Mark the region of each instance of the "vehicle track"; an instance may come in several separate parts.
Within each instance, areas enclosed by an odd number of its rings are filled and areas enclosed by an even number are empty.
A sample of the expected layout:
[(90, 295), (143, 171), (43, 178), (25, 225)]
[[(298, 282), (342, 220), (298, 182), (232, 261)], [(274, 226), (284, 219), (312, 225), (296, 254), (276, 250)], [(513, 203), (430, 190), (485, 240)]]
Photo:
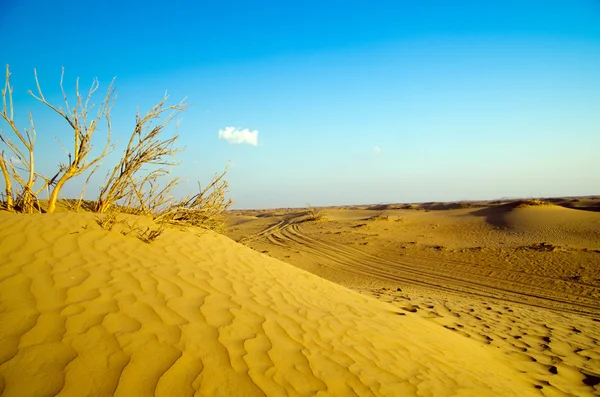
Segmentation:
[(314, 239), (304, 232), (298, 218), (292, 218), (273, 225), (254, 236), (253, 240), (263, 239), (272, 244), (302, 252), (312, 257), (315, 262), (330, 268), (379, 280), (390, 281), (454, 292), (459, 292), (536, 306), (580, 313), (596, 314), (600, 313), (600, 288), (587, 284), (575, 284), (569, 281), (556, 278), (494, 267), (482, 266), (472, 263), (421, 256), (402, 255), (393, 260), (381, 258), (363, 251), (354, 247), (333, 242)]

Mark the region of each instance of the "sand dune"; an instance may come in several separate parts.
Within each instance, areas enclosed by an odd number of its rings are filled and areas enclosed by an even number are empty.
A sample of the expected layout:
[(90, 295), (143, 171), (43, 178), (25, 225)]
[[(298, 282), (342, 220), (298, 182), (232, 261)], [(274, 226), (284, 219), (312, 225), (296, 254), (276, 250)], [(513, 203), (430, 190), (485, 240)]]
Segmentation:
[(490, 224), (519, 234), (520, 239), (544, 241), (555, 244), (571, 245), (594, 249), (600, 249), (600, 212), (593, 212), (553, 205), (516, 207), (510, 205), (484, 209), (472, 213), (475, 215), (484, 216)]
[[(253, 248), (342, 285), (391, 304), (410, 315), (421, 317), (461, 336), (493, 347), (510, 359), (512, 366), (530, 377), (543, 396), (591, 396), (600, 394), (600, 213), (555, 205), (524, 205), (520, 202), (480, 203), (433, 203), (399, 210), (397, 205), (386, 205), (384, 212), (364, 206), (350, 208), (327, 208), (328, 221), (305, 222), (304, 211), (289, 211), (286, 218), (274, 217), (271, 222), (263, 215), (259, 223), (251, 220), (228, 232), (233, 238), (240, 239)], [(581, 202), (587, 207), (596, 206), (591, 200)]]
[(24, 216), (0, 213), (0, 390), (4, 396), (101, 396), (194, 395), (217, 396), (349, 395), (428, 396), (535, 396), (534, 380), (511, 367), (506, 357), (478, 341), (470, 340), (392, 305), (359, 294), (247, 248), (215, 233), (169, 230), (152, 244), (99, 228), (92, 215), (66, 214)]
[[(481, 218), (470, 215), (469, 210), (458, 210), (452, 214), (391, 212), (387, 221), (370, 220), (374, 215), (361, 213), (360, 221), (346, 215), (330, 222), (304, 223), (302, 215), (283, 221), (278, 219), (248, 240), (258, 250), (272, 255), (338, 283), (349, 286), (387, 285), (391, 281), (405, 285), (432, 287), (446, 291), (462, 292), (527, 303), (541, 307), (551, 306), (576, 312), (597, 313), (600, 309), (600, 281), (597, 277), (599, 259), (594, 240), (589, 241), (586, 234), (570, 234), (562, 240), (560, 236), (566, 232), (551, 228), (545, 233), (558, 236), (552, 242), (568, 240), (576, 245), (570, 247), (546, 243), (537, 234), (541, 227), (529, 232), (493, 227)], [(589, 212), (583, 215), (596, 216), (600, 214)], [(257, 225), (247, 225), (248, 229), (254, 229)], [(262, 219), (260, 225), (264, 226), (266, 221)]]

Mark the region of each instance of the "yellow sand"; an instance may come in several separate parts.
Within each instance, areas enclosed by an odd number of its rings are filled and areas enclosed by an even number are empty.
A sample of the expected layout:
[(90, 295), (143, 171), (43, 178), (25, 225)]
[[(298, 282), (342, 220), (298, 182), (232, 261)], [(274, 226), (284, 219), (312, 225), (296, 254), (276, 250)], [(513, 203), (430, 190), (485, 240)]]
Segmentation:
[(529, 378), (510, 367), (507, 358), (479, 341), (470, 340), (394, 306), (357, 293), (242, 246), (225, 237), (209, 232), (199, 233), (168, 230), (152, 244), (100, 228), (94, 221), (94, 216), (68, 213), (51, 215), (17, 215), (0, 213), (0, 391), (3, 396), (183, 396), (192, 395), (215, 396), (374, 396), (518, 396), (539, 395)]
[(417, 316), (465, 338), (494, 348), (510, 360), (510, 365), (527, 375), (542, 396), (597, 396), (600, 392), (600, 197), (553, 200), (555, 205), (525, 205), (521, 202), (426, 203), (406, 209), (407, 205), (387, 205), (327, 208), (327, 221), (306, 222), (305, 210), (300, 209), (274, 212), (236, 211), (230, 217), (229, 235), (252, 248), (312, 273), (393, 305), (408, 316)]

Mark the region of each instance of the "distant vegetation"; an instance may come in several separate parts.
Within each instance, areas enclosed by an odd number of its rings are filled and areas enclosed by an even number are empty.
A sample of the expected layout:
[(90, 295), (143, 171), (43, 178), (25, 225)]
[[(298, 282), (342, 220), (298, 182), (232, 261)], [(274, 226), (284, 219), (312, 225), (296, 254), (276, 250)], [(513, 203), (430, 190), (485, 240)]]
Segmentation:
[(321, 221), (326, 220), (326, 215), (327, 215), (326, 211), (312, 207), (311, 205), (307, 203), (306, 220), (307, 221)]
[(389, 215), (387, 215), (382, 212), (381, 212), (369, 218), (368, 219), (368, 220), (375, 221), (384, 221), (382, 220), (388, 221), (389, 219)]
[(532, 199), (520, 200), (516, 202), (516, 208), (522, 208), (534, 206), (553, 206), (554, 204), (549, 201), (541, 199)]
[[(177, 201), (172, 195), (173, 189), (181, 183), (178, 177), (171, 178), (171, 169), (179, 164), (175, 159), (176, 154), (184, 150), (175, 146), (179, 136), (164, 137), (164, 131), (188, 106), (184, 100), (174, 105), (167, 105), (167, 95), (145, 114), (137, 113), (135, 126), (118, 163), (110, 169), (95, 201), (84, 201), (83, 196), (92, 175), (98, 171), (105, 157), (116, 148), (111, 142), (111, 112), (115, 99), (114, 79), (108, 86), (106, 93), (98, 104), (92, 102), (92, 98), (100, 86), (98, 80), (94, 80), (89, 90), (81, 95), (77, 79), (74, 100), (70, 101), (63, 87), (64, 69), (60, 82), (64, 104), (57, 106), (49, 103), (44, 96), (37, 75), (34, 70), (37, 92), (28, 91), (31, 96), (45, 105), (66, 122), (67, 127), (72, 131), (72, 141), (65, 145), (56, 138), (66, 153), (66, 158), (54, 172), (36, 170), (35, 155), (36, 131), (33, 117), (29, 111), (29, 127), (21, 129), (14, 122), (13, 88), (10, 84), (11, 72), (6, 64), (6, 77), (2, 95), (2, 110), (0, 117), (9, 127), (9, 132), (0, 131), (0, 140), (4, 146), (0, 153), (0, 168), (6, 189), (0, 197), (0, 204), (4, 210), (23, 213), (53, 213), (56, 209), (61, 190), (68, 181), (79, 176), (87, 176), (79, 199), (69, 201), (69, 208), (78, 211), (81, 207), (102, 214), (120, 212), (150, 216), (156, 223), (189, 226), (198, 226), (223, 232), (226, 218), (225, 212), (233, 202), (225, 197), (229, 185), (224, 178), (227, 168), (221, 173), (217, 173), (203, 189), (199, 184), (197, 194)], [(98, 139), (100, 124), (106, 125), (106, 134)], [(46, 191), (47, 201), (43, 206), (38, 196)], [(157, 237), (153, 232), (143, 236), (150, 241)], [(95, 145), (99, 146), (100, 150), (92, 150)]]

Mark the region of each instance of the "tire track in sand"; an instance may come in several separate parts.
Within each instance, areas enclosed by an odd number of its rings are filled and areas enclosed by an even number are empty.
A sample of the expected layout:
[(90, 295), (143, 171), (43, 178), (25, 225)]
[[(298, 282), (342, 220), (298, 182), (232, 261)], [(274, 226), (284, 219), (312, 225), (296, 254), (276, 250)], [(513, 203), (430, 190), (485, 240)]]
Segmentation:
[(560, 286), (566, 281), (545, 276), (495, 268), (481, 267), (470, 263), (419, 256), (404, 255), (400, 258), (393, 260), (381, 258), (347, 245), (312, 238), (305, 233), (297, 219), (291, 219), (272, 226), (256, 235), (255, 240), (266, 239), (269, 243), (294, 249), (310, 256), (319, 264), (330, 268), (379, 280), (390, 281), (454, 292), (465, 292), (487, 298), (494, 298), (546, 308), (554, 308), (571, 312), (594, 314), (600, 313), (600, 306), (594, 296), (600, 295), (600, 288), (588, 284), (577, 294), (561, 291)]

